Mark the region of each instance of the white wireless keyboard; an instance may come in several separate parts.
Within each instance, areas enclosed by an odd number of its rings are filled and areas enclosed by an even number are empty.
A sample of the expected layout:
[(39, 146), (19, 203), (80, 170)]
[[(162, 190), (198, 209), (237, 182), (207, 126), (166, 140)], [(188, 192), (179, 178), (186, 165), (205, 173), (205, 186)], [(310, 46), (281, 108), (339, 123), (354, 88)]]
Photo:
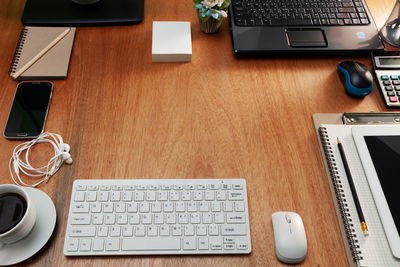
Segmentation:
[(125, 255), (166, 254), (247, 254), (251, 252), (251, 244), (246, 186), (245, 179), (142, 179), (130, 180), (75, 180), (73, 187), (65, 239), (64, 250), (64, 255)]

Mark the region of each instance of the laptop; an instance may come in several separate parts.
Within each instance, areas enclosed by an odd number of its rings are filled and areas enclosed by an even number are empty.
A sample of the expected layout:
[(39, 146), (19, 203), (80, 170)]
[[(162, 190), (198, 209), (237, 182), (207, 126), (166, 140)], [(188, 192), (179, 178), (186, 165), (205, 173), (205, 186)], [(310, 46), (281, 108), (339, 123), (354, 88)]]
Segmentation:
[(252, 53), (307, 52), (370, 52), (374, 50), (383, 50), (384, 48), (379, 36), (378, 31), (364, 0), (232, 0), (228, 13), (234, 52), (238, 54)]
[(139, 23), (144, 19), (144, 0), (101, 0), (92, 4), (78, 4), (70, 0), (27, 0), (22, 17), (22, 24), (30, 26), (100, 26), (123, 25), (129, 25)]

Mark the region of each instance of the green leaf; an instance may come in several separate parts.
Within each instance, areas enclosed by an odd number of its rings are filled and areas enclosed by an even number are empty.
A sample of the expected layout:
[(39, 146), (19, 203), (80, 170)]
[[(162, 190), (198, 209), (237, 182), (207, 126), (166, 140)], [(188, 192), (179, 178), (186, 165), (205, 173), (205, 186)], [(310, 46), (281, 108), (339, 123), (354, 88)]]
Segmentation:
[(231, 2), (231, 0), (228, 0), (224, 1), (224, 2), (219, 9), (220, 10), (225, 10), (225, 12), (228, 8)]

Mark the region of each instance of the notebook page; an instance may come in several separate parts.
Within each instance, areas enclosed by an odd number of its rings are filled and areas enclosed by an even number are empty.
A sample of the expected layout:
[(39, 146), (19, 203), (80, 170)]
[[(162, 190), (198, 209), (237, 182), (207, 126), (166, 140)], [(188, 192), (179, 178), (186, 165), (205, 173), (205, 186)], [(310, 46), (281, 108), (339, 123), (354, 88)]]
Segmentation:
[[(351, 127), (364, 127), (362, 126), (336, 125), (323, 125), (326, 129), (340, 179), (344, 192), (352, 222), (351, 221), (354, 236), (354, 240), (357, 240), (356, 245), (359, 245), (360, 257), (360, 266), (399, 266), (400, 262), (392, 256), (389, 245), (374, 202), (358, 153), (351, 134)], [(343, 146), (353, 178), (355, 186), (364, 215), (369, 231), (369, 235), (365, 237), (362, 231), (358, 215), (354, 202), (338, 147), (337, 142), (337, 136), (341, 139)]]

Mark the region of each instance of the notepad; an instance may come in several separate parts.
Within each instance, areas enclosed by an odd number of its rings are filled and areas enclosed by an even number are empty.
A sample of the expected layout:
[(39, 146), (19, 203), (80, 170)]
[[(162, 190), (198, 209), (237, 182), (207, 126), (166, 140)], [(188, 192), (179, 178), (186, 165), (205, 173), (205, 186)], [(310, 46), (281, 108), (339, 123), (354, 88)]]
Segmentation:
[(152, 47), (152, 62), (190, 62), (192, 57), (192, 50), (191, 37), (190, 22), (166, 21), (154, 21), (153, 24)]
[[(364, 127), (358, 126), (326, 124), (320, 126), (319, 131), (320, 140), (324, 151), (324, 155), (329, 171), (331, 189), (335, 199), (336, 208), (341, 226), (342, 234), (346, 239), (345, 246), (350, 248), (349, 257), (349, 263), (359, 266), (400, 266), (400, 261), (393, 257), (377, 209), (359, 156), (351, 132), (351, 127)], [(353, 178), (354, 183), (369, 231), (369, 236), (364, 236), (359, 222), (359, 218), (346, 174), (336, 141), (339, 136), (342, 143)]]
[[(65, 79), (67, 76), (71, 53), (73, 45), (75, 33), (75, 28), (63, 27), (30, 27), (26, 26), (23, 30), (20, 36), (12, 63), (10, 67), (9, 73), (12, 78), (16, 80), (54, 79)], [(18, 78), (14, 76), (18, 74)]]

